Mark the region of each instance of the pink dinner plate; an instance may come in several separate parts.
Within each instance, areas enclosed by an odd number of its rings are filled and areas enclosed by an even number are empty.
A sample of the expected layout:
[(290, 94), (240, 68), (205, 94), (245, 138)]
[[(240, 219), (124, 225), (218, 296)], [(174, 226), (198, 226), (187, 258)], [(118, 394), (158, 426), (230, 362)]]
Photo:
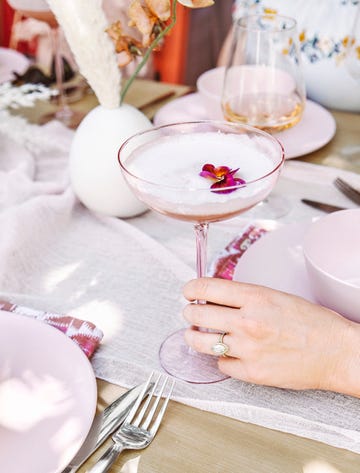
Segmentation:
[(249, 247), (239, 260), (235, 269), (233, 280), (265, 286), (300, 296), (312, 302), (315, 302), (307, 275), (303, 253), (302, 242), (310, 223), (306, 223), (290, 224), (284, 225), (267, 233)]
[(90, 363), (79, 347), (59, 330), (40, 321), (0, 310), (0, 470), (5, 473), (59, 473), (67, 466), (86, 438), (95, 414), (97, 398), (96, 380)]
[[(330, 112), (323, 107), (313, 101), (307, 100), (303, 116), (300, 122), (294, 127), (274, 135), (284, 145), (286, 159), (295, 158), (317, 150), (326, 145), (334, 136), (336, 129), (336, 124), (334, 119)], [(181, 121), (204, 120), (209, 118), (206, 111), (199, 93), (193, 93), (174, 100), (168, 103), (157, 112), (154, 118), (154, 124), (157, 126)]]
[(0, 47), (0, 84), (4, 82), (13, 80), (15, 77), (13, 73), (14, 71), (20, 74), (24, 73), (30, 64), (29, 59), (25, 56), (17, 51), (9, 48), (4, 48)]

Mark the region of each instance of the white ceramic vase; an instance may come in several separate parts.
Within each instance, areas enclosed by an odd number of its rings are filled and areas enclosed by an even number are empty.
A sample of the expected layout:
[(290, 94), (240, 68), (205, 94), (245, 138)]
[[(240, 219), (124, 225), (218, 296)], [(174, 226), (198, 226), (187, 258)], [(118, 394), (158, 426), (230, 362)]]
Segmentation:
[(99, 105), (87, 114), (76, 131), (71, 146), (69, 160), (70, 178), (73, 189), (80, 201), (91, 210), (106, 215), (123, 218), (132, 217), (144, 212), (147, 207), (137, 199), (124, 180), (118, 161), (118, 152), (121, 145), (127, 138), (136, 133), (152, 127), (151, 123), (145, 115), (133, 106), (124, 104), (115, 109), (108, 109)]

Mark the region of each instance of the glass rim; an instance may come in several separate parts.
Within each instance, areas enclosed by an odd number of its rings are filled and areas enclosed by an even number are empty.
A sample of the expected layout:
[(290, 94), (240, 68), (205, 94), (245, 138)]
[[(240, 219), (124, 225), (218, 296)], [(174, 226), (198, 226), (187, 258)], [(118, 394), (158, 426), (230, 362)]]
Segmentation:
[[(280, 33), (282, 32), (287, 33), (296, 30), (297, 26), (297, 22), (295, 18), (288, 16), (275, 13), (261, 13), (257, 14), (244, 15), (234, 20), (234, 24), (236, 28), (240, 28), (245, 30), (262, 33)], [(256, 18), (264, 18), (275, 19), (273, 18), (281, 19), (289, 23), (288, 27), (287, 24), (285, 28), (275, 27), (269, 30), (264, 30), (254, 24), (251, 26), (240, 22), (251, 19), (255, 19)]]
[[(146, 184), (166, 189), (170, 189), (174, 191), (183, 191), (185, 187), (173, 186), (165, 184), (161, 184), (138, 176), (127, 169), (126, 165), (122, 161), (121, 154), (128, 144), (135, 138), (150, 134), (164, 129), (178, 127), (185, 125), (205, 124), (216, 126), (227, 126), (236, 129), (236, 128), (246, 130), (255, 134), (262, 135), (268, 139), (270, 138), (279, 149), (279, 161), (270, 171), (258, 178), (245, 182), (245, 184), (240, 184), (232, 186), (219, 188), (217, 193), (221, 194), (227, 191), (243, 188), (267, 178), (280, 169), (285, 161), (285, 153), (283, 145), (279, 140), (269, 133), (249, 125), (219, 120), (195, 120), (193, 121), (177, 122), (155, 126), (132, 135), (125, 140), (120, 146), (118, 153), (118, 162), (121, 168), (125, 173), (133, 178)], [(186, 190), (192, 192), (209, 192), (209, 187), (199, 188), (195, 188), (187, 187)], [(163, 135), (167, 137), (171, 135)]]

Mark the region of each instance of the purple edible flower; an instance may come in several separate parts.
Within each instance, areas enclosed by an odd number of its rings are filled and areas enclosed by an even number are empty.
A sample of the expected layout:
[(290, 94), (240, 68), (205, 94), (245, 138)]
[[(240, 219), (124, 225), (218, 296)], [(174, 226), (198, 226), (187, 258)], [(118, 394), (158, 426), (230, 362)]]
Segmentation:
[[(246, 184), (246, 182), (244, 179), (237, 177), (233, 176), (238, 172), (239, 168), (232, 170), (226, 166), (222, 166), (216, 167), (211, 164), (205, 164), (199, 174), (202, 177), (215, 181), (209, 188), (214, 192), (227, 194), (237, 190), (236, 186)], [(218, 190), (223, 188), (227, 188), (223, 190)], [(229, 188), (230, 187), (234, 187), (233, 189)]]

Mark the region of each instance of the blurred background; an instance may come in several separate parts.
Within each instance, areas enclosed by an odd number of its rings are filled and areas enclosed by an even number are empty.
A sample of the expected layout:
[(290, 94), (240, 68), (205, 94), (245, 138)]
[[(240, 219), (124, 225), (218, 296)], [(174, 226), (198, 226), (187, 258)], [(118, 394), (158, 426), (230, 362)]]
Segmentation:
[[(231, 25), (232, 0), (222, 0), (217, 2), (210, 8), (192, 10), (178, 5), (177, 24), (165, 41), (161, 51), (154, 54), (153, 67), (147, 72), (151, 77), (161, 81), (195, 86), (197, 77), (203, 72), (216, 66), (217, 59), (223, 42)], [(0, 0), (0, 46), (13, 48), (24, 54), (38, 63), (43, 63), (46, 68), (51, 58), (51, 45), (47, 33), (47, 24), (41, 25), (38, 20), (28, 19), (12, 8), (6, 0)], [(104, 7), (106, 12), (111, 19), (121, 16), (126, 9), (129, 0), (104, 0)], [(63, 45), (64, 51), (67, 47)]]

